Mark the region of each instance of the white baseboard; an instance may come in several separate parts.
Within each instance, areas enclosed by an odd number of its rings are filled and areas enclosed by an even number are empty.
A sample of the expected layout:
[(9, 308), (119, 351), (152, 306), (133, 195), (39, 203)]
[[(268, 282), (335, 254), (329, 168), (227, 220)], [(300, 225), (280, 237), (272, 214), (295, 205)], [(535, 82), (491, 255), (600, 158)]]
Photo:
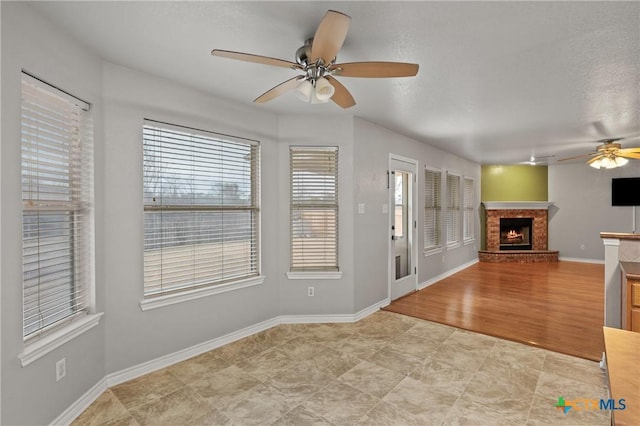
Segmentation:
[(353, 315), (354, 319), (354, 323), (374, 313), (380, 309), (390, 304), (390, 298), (387, 297), (381, 301), (374, 304), (358, 312)]
[(478, 258), (476, 258), (459, 266), (449, 270), (426, 281), (418, 285), (418, 290), (421, 290), (443, 279), (448, 277), (469, 267), (479, 262)]
[(368, 307), (354, 314), (312, 315), (285, 315), (278, 317), (281, 324), (299, 324), (322, 323), (347, 323), (356, 322), (377, 311), (381, 308), (388, 305), (391, 301), (387, 298)]
[(354, 314), (322, 315), (290, 315), (280, 316), (258, 323), (228, 334), (152, 360), (109, 374), (102, 379), (54, 420), (51, 425), (69, 425), (105, 391), (111, 387), (142, 376), (217, 348), (276, 326), (280, 324), (327, 323), (355, 322), (360, 320), (389, 304), (389, 300), (385, 299), (370, 306)]
[(559, 257), (560, 262), (561, 261), (574, 262), (586, 263), (599, 264), (604, 264), (604, 260), (598, 259), (589, 259), (581, 258), (563, 257)]
[(50, 424), (53, 425), (65, 426), (70, 424), (85, 410), (104, 392), (108, 389), (106, 378), (104, 378), (97, 382), (93, 387), (77, 400)]
[(106, 377), (107, 386), (112, 387), (116, 385), (139, 377), (161, 369), (233, 342), (281, 324), (277, 317), (249, 326), (245, 328), (228, 334), (190, 347), (137, 365), (114, 373), (108, 374)]

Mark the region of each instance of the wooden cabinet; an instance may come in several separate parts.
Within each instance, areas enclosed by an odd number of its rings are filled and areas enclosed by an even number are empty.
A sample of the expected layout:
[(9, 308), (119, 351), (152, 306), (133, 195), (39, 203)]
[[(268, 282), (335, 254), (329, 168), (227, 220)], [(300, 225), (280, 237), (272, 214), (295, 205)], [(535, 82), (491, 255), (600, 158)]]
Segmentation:
[(604, 327), (603, 329), (606, 358), (607, 375), (610, 398), (617, 402), (621, 399), (626, 399), (626, 409), (612, 412), (611, 425), (640, 425), (640, 334), (614, 328)]
[(621, 280), (622, 284), (621, 324), (622, 328), (636, 332), (640, 332), (640, 263), (636, 262), (620, 262), (622, 274)]
[(630, 298), (631, 302), (629, 307), (630, 319), (630, 326), (629, 330), (640, 332), (640, 280), (628, 280), (628, 284), (630, 287)]

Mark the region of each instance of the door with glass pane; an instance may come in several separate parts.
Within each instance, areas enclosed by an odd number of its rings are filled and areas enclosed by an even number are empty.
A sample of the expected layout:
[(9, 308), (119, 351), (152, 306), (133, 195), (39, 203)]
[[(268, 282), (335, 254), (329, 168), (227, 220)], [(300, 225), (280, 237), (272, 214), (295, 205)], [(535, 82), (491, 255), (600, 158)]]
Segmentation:
[(417, 186), (416, 182), (417, 170), (417, 161), (392, 155), (390, 159), (389, 190), (390, 241), (389, 254), (389, 284), (391, 301), (413, 291), (417, 290), (417, 271), (416, 204)]

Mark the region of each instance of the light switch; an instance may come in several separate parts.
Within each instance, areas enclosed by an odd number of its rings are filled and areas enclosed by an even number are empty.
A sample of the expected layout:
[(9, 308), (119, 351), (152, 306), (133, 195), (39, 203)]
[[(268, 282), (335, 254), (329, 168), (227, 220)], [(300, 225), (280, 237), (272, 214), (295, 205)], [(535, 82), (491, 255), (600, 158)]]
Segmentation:
[(383, 204), (382, 207), (382, 213), (384, 214), (388, 214), (389, 208), (388, 209), (388, 204)]
[(358, 213), (361, 214), (365, 214), (365, 204), (363, 203), (359, 203), (358, 206)]

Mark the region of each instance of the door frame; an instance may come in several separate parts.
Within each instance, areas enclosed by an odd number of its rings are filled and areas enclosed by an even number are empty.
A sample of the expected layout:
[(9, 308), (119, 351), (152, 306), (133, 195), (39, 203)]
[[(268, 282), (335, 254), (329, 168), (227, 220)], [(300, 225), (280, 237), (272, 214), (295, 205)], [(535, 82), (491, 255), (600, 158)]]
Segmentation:
[(417, 233), (418, 213), (418, 177), (419, 165), (418, 160), (396, 154), (389, 153), (388, 168), (388, 209), (389, 217), (387, 226), (388, 232), (388, 300), (392, 302), (392, 285), (396, 282), (395, 275), (395, 254), (392, 227), (395, 222), (395, 201), (394, 197), (395, 189), (395, 182), (391, 173), (394, 169), (392, 165), (394, 161), (407, 163), (407, 170), (411, 171), (414, 177), (413, 182), (411, 182), (410, 207), (410, 212), (411, 218), (408, 226), (411, 230), (411, 253), (410, 257), (414, 272), (406, 277), (413, 277), (413, 291), (418, 290), (418, 276), (417, 272), (418, 264), (418, 237)]

